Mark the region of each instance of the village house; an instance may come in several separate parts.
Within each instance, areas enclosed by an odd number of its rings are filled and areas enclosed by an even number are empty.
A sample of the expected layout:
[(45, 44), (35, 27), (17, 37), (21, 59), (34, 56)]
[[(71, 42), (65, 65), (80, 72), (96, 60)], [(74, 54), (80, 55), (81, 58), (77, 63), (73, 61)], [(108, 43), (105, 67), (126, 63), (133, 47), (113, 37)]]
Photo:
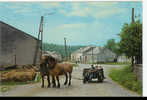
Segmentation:
[(34, 64), (39, 64), (40, 59), (40, 52), (39, 45), (40, 41), (36, 38), (16, 28), (12, 26), (0, 21), (0, 66), (7, 65), (17, 65)]
[(131, 58), (130, 60), (127, 56), (124, 55), (126, 54), (123, 54), (117, 57), (117, 62), (131, 62)]
[(83, 61), (86, 63), (91, 63), (106, 62), (114, 62), (115, 57), (116, 59), (116, 54), (109, 50), (109, 49), (102, 47), (94, 47), (89, 50), (83, 53), (83, 59), (84, 57)]
[(110, 50), (103, 47), (89, 46), (88, 46), (84, 48), (80, 48), (80, 49), (76, 51), (71, 54), (72, 61), (77, 61), (83, 63), (90, 63), (105, 62), (113, 62), (116, 57), (116, 54), (111, 51)]
[(81, 48), (71, 54), (71, 60), (74, 62), (83, 62), (83, 52), (90, 49), (92, 46), (86, 46), (88, 47)]

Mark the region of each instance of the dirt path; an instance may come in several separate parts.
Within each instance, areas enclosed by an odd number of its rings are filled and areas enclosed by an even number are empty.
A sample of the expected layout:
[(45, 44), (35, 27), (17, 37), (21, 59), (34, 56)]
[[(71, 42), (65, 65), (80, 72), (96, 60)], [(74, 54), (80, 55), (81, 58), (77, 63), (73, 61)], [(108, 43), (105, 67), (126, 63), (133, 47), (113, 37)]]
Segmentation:
[[(101, 65), (103, 66), (106, 78), (103, 83), (91, 83), (83, 84), (82, 81), (82, 74), (83, 68), (87, 68), (91, 65), (85, 64), (79, 64), (79, 67), (75, 68), (74, 69), (72, 75), (72, 85), (70, 86), (64, 86), (63, 84), (65, 79), (64, 77), (62, 78), (60, 77), (61, 88), (60, 89), (56, 88), (47, 88), (47, 81), (46, 79), (45, 86), (46, 86), (45, 88), (41, 88), (41, 82), (39, 83), (34, 84), (20, 85), (18, 86), (14, 89), (8, 91), (8, 92), (1, 94), (3, 96), (139, 96), (139, 95), (124, 88), (123, 88), (119, 85), (111, 80), (108, 76), (108, 72), (109, 68), (120, 67), (118, 66), (114, 65)], [(123, 67), (124, 66), (120, 66), (121, 67)]]

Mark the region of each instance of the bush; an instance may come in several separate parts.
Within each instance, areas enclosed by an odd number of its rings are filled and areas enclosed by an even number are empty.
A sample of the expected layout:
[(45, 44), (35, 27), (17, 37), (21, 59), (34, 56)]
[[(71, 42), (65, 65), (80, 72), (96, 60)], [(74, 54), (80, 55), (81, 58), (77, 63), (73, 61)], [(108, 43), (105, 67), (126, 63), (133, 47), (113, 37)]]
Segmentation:
[(73, 67), (78, 67), (78, 64), (72, 64)]
[(127, 66), (121, 69), (112, 69), (109, 74), (109, 75), (112, 79), (112, 80), (116, 81), (120, 84), (129, 89), (138, 93), (138, 94), (142, 94), (142, 82), (136, 79), (136, 75), (131, 71), (131, 67), (129, 66)]

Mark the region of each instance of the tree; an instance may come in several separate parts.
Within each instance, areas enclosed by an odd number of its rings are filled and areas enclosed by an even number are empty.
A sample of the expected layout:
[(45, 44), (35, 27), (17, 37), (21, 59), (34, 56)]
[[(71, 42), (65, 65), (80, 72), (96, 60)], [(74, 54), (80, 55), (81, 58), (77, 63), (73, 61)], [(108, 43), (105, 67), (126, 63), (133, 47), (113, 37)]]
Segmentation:
[[(55, 51), (60, 54), (61, 54), (62, 58), (65, 58), (66, 54), (65, 56), (65, 50), (64, 45), (52, 44), (47, 43), (43, 43), (43, 51)], [(68, 56), (70, 56), (72, 52), (76, 51), (77, 50), (80, 48), (84, 47), (86, 46), (79, 46), (81, 45), (77, 46), (70, 46), (70, 47), (67, 45)]]
[[(140, 21), (136, 21), (136, 22), (128, 24), (127, 23), (125, 24), (124, 25), (120, 34), (120, 37), (121, 39), (119, 44), (121, 52), (125, 53), (127, 55), (125, 56), (132, 57), (132, 65), (133, 65), (133, 60), (135, 60), (137, 64), (141, 64), (142, 62), (142, 23)], [(135, 56), (135, 59), (133, 59), (134, 58)]]
[(114, 41), (116, 40), (113, 39), (109, 39), (111, 40), (108, 40), (106, 45), (104, 47), (110, 50), (115, 53), (117, 57), (121, 54), (120, 49), (119, 51), (120, 47), (119, 49), (119, 44)]

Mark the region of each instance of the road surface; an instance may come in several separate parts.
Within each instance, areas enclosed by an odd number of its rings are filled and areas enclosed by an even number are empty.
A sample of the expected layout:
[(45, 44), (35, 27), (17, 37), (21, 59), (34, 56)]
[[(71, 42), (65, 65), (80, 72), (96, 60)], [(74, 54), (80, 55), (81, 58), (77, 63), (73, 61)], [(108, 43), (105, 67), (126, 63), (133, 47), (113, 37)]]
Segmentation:
[(64, 76), (61, 76), (60, 79), (61, 88), (47, 88), (47, 80), (45, 80), (45, 88), (41, 88), (41, 82), (39, 83), (23, 85), (19, 85), (15, 87), (17, 88), (12, 89), (7, 92), (0, 94), (3, 96), (51, 96), (49, 97), (54, 96), (58, 97), (61, 96), (139, 96), (139, 95), (124, 88), (115, 82), (114, 82), (108, 77), (108, 73), (110, 68), (115, 68), (124, 67), (121, 65), (102, 65), (102, 66), (104, 69), (106, 79), (105, 79), (103, 83), (99, 83), (93, 82), (95, 83), (89, 83), (83, 84), (82, 79), (82, 74), (83, 68), (88, 68), (91, 66), (87, 64), (79, 64), (79, 67), (74, 67), (72, 75), (71, 86), (64, 86), (63, 84), (65, 80)]

